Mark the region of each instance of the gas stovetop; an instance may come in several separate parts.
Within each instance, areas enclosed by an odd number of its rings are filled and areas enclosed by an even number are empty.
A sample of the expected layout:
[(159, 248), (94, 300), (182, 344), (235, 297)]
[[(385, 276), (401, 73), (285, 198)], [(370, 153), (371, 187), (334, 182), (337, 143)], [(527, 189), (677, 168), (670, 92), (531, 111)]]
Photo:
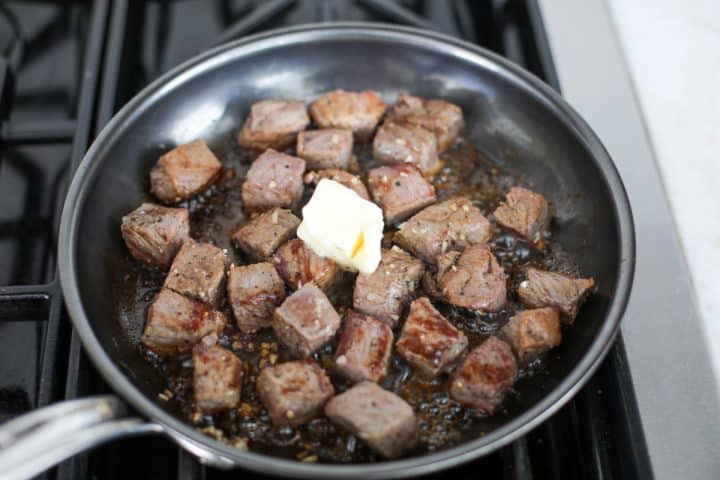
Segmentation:
[[(0, 422), (52, 402), (111, 391), (85, 356), (63, 307), (55, 264), (56, 237), (60, 212), (69, 179), (92, 140), (117, 109), (158, 75), (210, 46), (268, 29), (311, 22), (351, 20), (389, 22), (443, 32), (493, 50), (522, 65), (557, 89), (558, 79), (537, 3), (533, 0), (439, 1), (345, 0), (312, 0), (140, 2), (125, 0), (99, 0), (95, 2), (7, 2), (0, 4), (0, 116), (0, 305)], [(622, 338), (618, 338), (606, 360), (581, 392), (558, 413), (523, 438), (493, 454), (441, 475), (436, 478), (475, 478), (480, 474), (488, 478), (649, 478), (651, 471)], [(49, 478), (209, 479), (235, 475), (201, 466), (193, 457), (162, 436), (119, 440), (66, 462), (45, 476)], [(243, 478), (262, 478), (255, 474), (243, 473)]]

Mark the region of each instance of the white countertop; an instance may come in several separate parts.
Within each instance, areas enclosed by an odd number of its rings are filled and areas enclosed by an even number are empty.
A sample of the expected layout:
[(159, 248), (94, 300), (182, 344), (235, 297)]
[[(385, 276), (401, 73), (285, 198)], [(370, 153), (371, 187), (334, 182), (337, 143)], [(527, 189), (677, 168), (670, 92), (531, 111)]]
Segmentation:
[(716, 373), (720, 372), (720, 270), (720, 1), (716, 0), (608, 0), (610, 7), (655, 153), (691, 273)]

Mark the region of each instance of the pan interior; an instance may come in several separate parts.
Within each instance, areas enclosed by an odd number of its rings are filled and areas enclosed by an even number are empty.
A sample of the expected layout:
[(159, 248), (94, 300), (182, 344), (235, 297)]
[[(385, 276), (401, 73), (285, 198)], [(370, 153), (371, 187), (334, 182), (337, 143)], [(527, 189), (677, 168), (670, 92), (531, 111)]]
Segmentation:
[(300, 98), (308, 100), (325, 91), (337, 88), (349, 90), (375, 89), (390, 103), (400, 91), (408, 91), (421, 96), (447, 99), (462, 106), (466, 120), (466, 134), (486, 155), (506, 169), (522, 173), (536, 189), (546, 195), (556, 210), (553, 234), (584, 274), (595, 276), (600, 290), (585, 304), (573, 327), (565, 330), (562, 344), (547, 359), (542, 373), (520, 381), (506, 411), (496, 421), (504, 424), (521, 416), (562, 383), (582, 359), (603, 326), (620, 278), (621, 237), (616, 203), (602, 168), (577, 130), (558, 114), (553, 104), (491, 62), (472, 58), (440, 43), (409, 41), (399, 36), (349, 35), (331, 40), (309, 37), (292, 41), (273, 41), (261, 48), (226, 50), (222, 56), (194, 67), (142, 98), (131, 113), (124, 113), (93, 155), (93, 164), (78, 211), (76, 256), (74, 260), (82, 306), (93, 332), (113, 362), (139, 391), (153, 401), (166, 385), (139, 352), (132, 339), (143, 326), (121, 324), (123, 296), (117, 287), (119, 276), (130, 260), (119, 233), (120, 217), (150, 198), (147, 174), (159, 155), (175, 145), (204, 137), (213, 148), (221, 148), (240, 127), (253, 101), (269, 98)]

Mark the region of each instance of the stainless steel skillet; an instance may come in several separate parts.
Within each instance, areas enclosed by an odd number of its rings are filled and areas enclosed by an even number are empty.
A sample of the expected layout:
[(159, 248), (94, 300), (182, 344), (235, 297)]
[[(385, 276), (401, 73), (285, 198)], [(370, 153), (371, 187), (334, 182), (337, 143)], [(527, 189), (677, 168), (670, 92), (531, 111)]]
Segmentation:
[[(52, 406), (17, 419), (0, 427), (0, 470), (5, 478), (26, 478), (83, 449), (120, 436), (149, 433), (165, 433), (203, 461), (221, 467), (241, 467), (269, 474), (306, 478), (399, 478), (441, 470), (486, 454), (513, 441), (549, 417), (574, 395), (597, 367), (612, 344), (630, 292), (634, 265), (634, 232), (626, 194), (611, 159), (592, 130), (556, 93), (528, 72), (481, 48), (438, 34), (394, 26), (344, 23), (306, 26), (269, 32), (213, 49), (172, 70), (142, 91), (114, 117), (89, 149), (70, 187), (62, 217), (59, 248), (59, 268), (67, 308), (88, 354), (118, 396), (86, 399)], [(556, 209), (555, 238), (566, 247), (580, 268), (597, 279), (601, 290), (588, 302), (547, 366), (547, 375), (533, 377), (518, 384), (518, 400), (491, 432), (450, 449), (401, 460), (359, 465), (305, 464), (238, 450), (209, 438), (161, 408), (154, 399), (166, 386), (144, 359), (117, 320), (118, 299), (113, 287), (115, 266), (127, 258), (117, 229), (121, 215), (137, 206), (147, 194), (146, 173), (162, 149), (200, 137), (215, 141), (238, 129), (251, 102), (273, 97), (310, 98), (338, 86), (348, 90), (375, 89), (391, 98), (402, 89), (423, 96), (445, 98), (464, 107), (468, 135), (492, 157), (527, 175), (548, 196)]]

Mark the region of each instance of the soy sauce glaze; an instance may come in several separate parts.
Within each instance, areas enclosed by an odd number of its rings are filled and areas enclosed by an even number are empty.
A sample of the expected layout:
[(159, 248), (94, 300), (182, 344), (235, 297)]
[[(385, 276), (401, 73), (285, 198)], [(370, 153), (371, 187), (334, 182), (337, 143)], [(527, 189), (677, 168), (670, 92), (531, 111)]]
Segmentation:
[[(271, 328), (252, 334), (242, 334), (237, 330), (227, 299), (222, 308), (229, 321), (218, 341), (244, 361), (244, 375), (241, 405), (232, 411), (209, 415), (196, 412), (193, 399), (191, 354), (162, 359), (139, 343), (147, 308), (164, 281), (164, 273), (133, 261), (128, 254), (127, 271), (123, 272), (121, 319), (139, 349), (167, 382), (167, 390), (159, 395), (157, 401), (180, 418), (190, 422), (201, 432), (237, 447), (307, 462), (369, 462), (381, 459), (355, 437), (338, 429), (323, 416), (297, 428), (273, 426), (257, 394), (255, 383), (260, 370), (266, 366), (290, 360), (287, 351), (275, 341)], [(446, 373), (430, 381), (418, 378), (402, 358), (393, 353), (387, 376), (379, 382), (383, 387), (398, 394), (412, 405), (418, 417), (420, 438), (416, 449), (407, 455), (415, 455), (446, 448), (483, 433), (491, 428), (488, 419), (464, 408), (449, 397), (449, 377)], [(225, 167), (222, 178), (205, 193), (183, 204), (191, 211), (191, 236), (197, 240), (211, 242), (226, 250), (233, 263), (239, 264), (252, 263), (230, 244), (230, 233), (249, 219), (242, 210), (241, 185), (254, 155), (237, 147), (233, 138), (228, 138), (212, 148)], [(577, 272), (561, 248), (548, 234), (541, 250), (511, 232), (503, 230), (493, 224), (494, 232), (489, 244), (508, 276), (509, 301), (503, 310), (490, 314), (474, 314), (434, 302), (441, 312), (468, 336), (471, 349), (500, 328), (519, 307), (514, 291), (519, 281), (521, 267), (529, 265), (570, 274)], [(502, 169), (478, 150), (471, 141), (461, 137), (452, 148), (441, 156), (443, 165), (433, 178), (439, 202), (458, 194), (466, 196), (488, 217), (512, 185), (528, 185), (523, 178)], [(355, 147), (357, 161), (353, 169), (365, 179), (367, 170), (374, 167), (369, 145), (362, 144)], [(341, 315), (352, 305), (352, 278), (334, 305)], [(334, 341), (313, 356), (328, 372), (335, 346)], [(542, 371), (542, 359), (521, 372), (521, 378)], [(338, 394), (350, 386), (345, 380), (330, 375)], [(313, 189), (307, 186), (302, 205), (309, 199)], [(500, 418), (505, 414), (502, 409), (492, 418)], [(384, 236), (388, 247), (392, 232)], [(402, 322), (394, 331), (397, 340)], [(423, 295), (421, 286), (416, 295)]]

